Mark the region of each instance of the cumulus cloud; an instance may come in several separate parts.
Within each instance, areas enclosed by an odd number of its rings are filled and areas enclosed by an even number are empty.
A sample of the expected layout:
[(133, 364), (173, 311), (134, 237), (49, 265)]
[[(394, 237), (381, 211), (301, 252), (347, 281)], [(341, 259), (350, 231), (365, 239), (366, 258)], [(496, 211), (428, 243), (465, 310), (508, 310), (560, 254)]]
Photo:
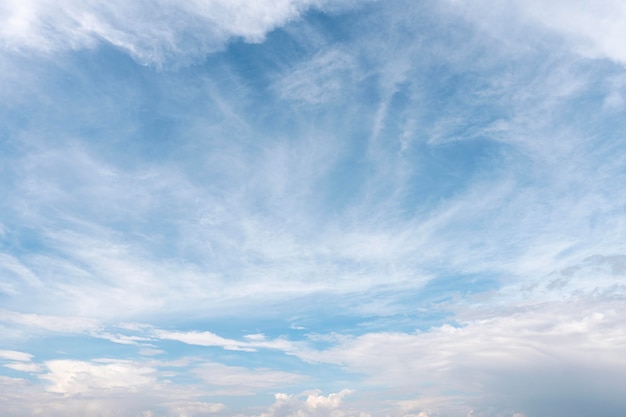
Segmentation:
[[(150, 397), (158, 387), (151, 378), (145, 376), (148, 372), (139, 365), (121, 361), (106, 362), (102, 361), (91, 362), (67, 360), (57, 360), (55, 361), (46, 361), (40, 369), (20, 369), (18, 370), (38, 373), (39, 380), (30, 381), (13, 378), (5, 379), (0, 378), (0, 385), (3, 389), (0, 400), (4, 414), (8, 416), (35, 416), (44, 414), (48, 416), (61, 417), (78, 414), (92, 417), (121, 415), (122, 416), (139, 415), (142, 406), (145, 411), (147, 403), (155, 404), (155, 399)], [(45, 383), (43, 388), (39, 381)], [(165, 393), (162, 398), (167, 398)]]
[(496, 317), (477, 319), (460, 323), (456, 326), (447, 325), (416, 333), (371, 333), (341, 341), (338, 345), (325, 351), (302, 353), (303, 359), (340, 364), (352, 371), (367, 375), (370, 382), (392, 387), (403, 392), (418, 391), (421, 397), (409, 403), (397, 403), (406, 410), (416, 412), (438, 412), (455, 416), (464, 416), (473, 409), (476, 415), (522, 412), (532, 415), (584, 416), (596, 409), (603, 409), (603, 415), (617, 416), (624, 412), (626, 404), (618, 393), (626, 387), (618, 376), (626, 371), (626, 362), (622, 353), (626, 343), (626, 338), (620, 324), (626, 316), (622, 298), (608, 299), (600, 303), (588, 299), (527, 305), (508, 315), (499, 309)]
[[(303, 381), (302, 376), (292, 373), (267, 369), (250, 369), (243, 367), (203, 361), (196, 358), (183, 358), (179, 360), (162, 361), (150, 360), (138, 361), (114, 359), (96, 359), (89, 361), (60, 359), (45, 361), (38, 369), (30, 362), (13, 364), (12, 369), (26, 372), (37, 373), (37, 380), (30, 381), (14, 378), (0, 377), (0, 386), (7, 386), (0, 396), (0, 403), (10, 416), (38, 415), (42, 410), (46, 410), (46, 415), (64, 417), (80, 412), (90, 416), (133, 416), (137, 415), (198, 417), (218, 413), (222, 415), (235, 415), (237, 410), (229, 409), (222, 403), (206, 399), (216, 397), (254, 395), (269, 389), (294, 385)], [(316, 406), (332, 406), (339, 401), (331, 395), (325, 403), (321, 397)], [(179, 383), (182, 378), (188, 383)]]
[(292, 395), (281, 393), (275, 395), (276, 402), (271, 406), (267, 412), (262, 413), (259, 417), (337, 417), (352, 416), (367, 417), (366, 413), (359, 413), (344, 406), (343, 401), (344, 397), (352, 393), (352, 390), (345, 389), (337, 393), (332, 393), (327, 396), (322, 395), (320, 391), (312, 391), (306, 392), (296, 395)]
[(89, 362), (73, 360), (53, 360), (44, 362), (47, 372), (39, 376), (48, 382), (47, 391), (67, 395), (71, 395), (114, 390), (132, 390), (155, 382), (154, 374), (156, 369), (150, 367), (138, 365), (129, 361), (103, 360), (96, 362)]

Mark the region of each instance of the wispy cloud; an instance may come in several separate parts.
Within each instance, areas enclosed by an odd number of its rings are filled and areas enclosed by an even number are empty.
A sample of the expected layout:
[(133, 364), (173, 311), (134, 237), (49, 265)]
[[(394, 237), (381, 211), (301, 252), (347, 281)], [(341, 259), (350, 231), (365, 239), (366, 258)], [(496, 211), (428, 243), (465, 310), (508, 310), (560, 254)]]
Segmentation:
[(10, 323), (14, 323), (23, 326), (30, 326), (56, 332), (79, 333), (97, 329), (99, 326), (96, 320), (79, 317), (67, 317), (32, 314), (27, 314), (9, 311), (0, 311), (0, 320)]
[(622, 38), (626, 9), (618, 2), (499, 2), (444, 0), (378, 2), (342, 0), (97, 2), (7, 1), (0, 3), (0, 247), (0, 406), (10, 416), (109, 415), (156, 417), (168, 415), (346, 416), (350, 415), (461, 416), (623, 415), (622, 387), (625, 255), (624, 224), (626, 162), (622, 122), (626, 92)]
[(310, 7), (336, 7), (346, 2), (336, 1), (281, 0), (277, 2), (259, 1), (252, 3), (244, 1), (195, 1), (182, 4), (166, 0), (160, 1), (147, 7), (141, 2), (129, 2), (103, 3), (95, 1), (83, 2), (66, 0), (60, 3), (50, 4), (46, 2), (24, 1), (6, 1), (3, 6), (4, 10), (0, 38), (5, 48), (26, 52), (36, 51), (51, 52), (84, 48), (93, 48), (103, 41), (126, 51), (141, 63), (159, 65), (171, 59), (184, 59), (190, 56), (195, 58), (222, 49), (231, 38), (242, 38), (249, 42), (262, 42), (267, 32), (296, 18)]
[(176, 332), (160, 330), (154, 331), (154, 337), (165, 340), (175, 340), (192, 345), (205, 346), (215, 346), (230, 350), (254, 351), (259, 348), (276, 349), (288, 352), (294, 349), (294, 345), (288, 341), (283, 339), (267, 340), (263, 334), (246, 335), (244, 341), (239, 341), (231, 339), (226, 339), (211, 332), (203, 331), (205, 332)]
[(0, 358), (16, 361), (28, 362), (31, 360), (32, 356), (33, 355), (23, 352), (7, 350), (1, 350), (0, 353)]

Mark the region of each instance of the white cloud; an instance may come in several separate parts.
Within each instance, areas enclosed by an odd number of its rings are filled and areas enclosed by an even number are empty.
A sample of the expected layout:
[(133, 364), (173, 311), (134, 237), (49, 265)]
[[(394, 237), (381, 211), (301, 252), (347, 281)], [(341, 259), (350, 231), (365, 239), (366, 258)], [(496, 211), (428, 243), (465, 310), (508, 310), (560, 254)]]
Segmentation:
[(20, 361), (27, 362), (31, 361), (33, 355), (24, 352), (9, 350), (0, 350), (0, 358), (15, 361)]
[(280, 393), (275, 395), (276, 401), (267, 412), (261, 414), (259, 417), (335, 417), (354, 416), (365, 417), (369, 415), (362, 412), (356, 412), (343, 405), (343, 398), (352, 393), (352, 390), (345, 389), (337, 393), (332, 393), (327, 396), (321, 395), (321, 391), (309, 391), (296, 395), (291, 395)]
[[(606, 17), (610, 28), (623, 19), (616, 3), (607, 2), (594, 11), (583, 1), (570, 11), (561, 0), (541, 8), (538, 1), (469, 2), (473, 20), (501, 34), (497, 47), (472, 30), (428, 9), (441, 2), (381, 2), (359, 25), (339, 28), (343, 41), (316, 44), (308, 57), (265, 72), (278, 95), (296, 106), (263, 108), (275, 98), (245, 85), (252, 77), (228, 85), (227, 70), (217, 80), (209, 70), (178, 89), (181, 74), (150, 73), (168, 95), (194, 88), (211, 97), (191, 101), (203, 109), (196, 120), (174, 118), (191, 138), (164, 161), (140, 155), (125, 170), (87, 145), (33, 139), (13, 164), (18, 180), (5, 197), (16, 216), (44, 248), (0, 257), (8, 304), (0, 319), (27, 335), (43, 330), (86, 335), (135, 346), (141, 355), (163, 354), (164, 341), (258, 353), (219, 352), (215, 349), (190, 349), (263, 363), (263, 355), (296, 354), (307, 360), (335, 364), (366, 375), (369, 382), (389, 386), (393, 398), (422, 396), (399, 405), (398, 415), (435, 416), (437, 408), (458, 415), (506, 415), (529, 405), (519, 386), (562, 386), (576, 393), (588, 390), (590, 401), (602, 397), (583, 379), (607, 381), (623, 370), (623, 308), (607, 299), (623, 294), (624, 195), (617, 192), (623, 182), (624, 153), (617, 140), (603, 138), (604, 123), (587, 122), (583, 100), (614, 115), (623, 107), (624, 83), (619, 78), (598, 94), (604, 73), (563, 49), (562, 40), (584, 55), (623, 61), (619, 45), (590, 30)], [(312, 2), (273, 2), (209, 1), (141, 3), (23, 1), (2, 3), (0, 41), (29, 55), (109, 43), (127, 51), (139, 61), (158, 65), (173, 57), (196, 56), (218, 49), (232, 35), (256, 43), (267, 30), (296, 18)], [(303, 376), (277, 370), (210, 363), (159, 374), (159, 363), (48, 361), (49, 394), (90, 395), (137, 391), (143, 401), (131, 416), (148, 409), (149, 390), (172, 389), (189, 374), (215, 393), (234, 395), (300, 383)], [(459, 281), (445, 283), (442, 297), (458, 297), (439, 308), (453, 314), (460, 327), (440, 326), (417, 334), (391, 330), (354, 337), (343, 334), (309, 336), (311, 345), (335, 346), (325, 351), (306, 350), (302, 344), (253, 333), (234, 340), (209, 332), (166, 331), (137, 324), (104, 331), (107, 318), (185, 321), (230, 316), (255, 320), (260, 316), (280, 317), (283, 308), (314, 332), (326, 325), (341, 333), (353, 323), (319, 323), (334, 312), (357, 314), (409, 316), (400, 326), (417, 321), (412, 294), (439, 297), (437, 284), (453, 276)], [(478, 138), (500, 147), (455, 179), (456, 191), (439, 197), (439, 174), (479, 149), (445, 161), (439, 172), (420, 174), (421, 165)], [(299, 396), (280, 395), (271, 415), (337, 415), (345, 413), (343, 395), (310, 393)], [(222, 412), (219, 404), (204, 403), (206, 396), (187, 394), (188, 406), (165, 396), (176, 414)], [(271, 126), (267, 137), (260, 137), (257, 113), (288, 114), (290, 129)], [(36, 371), (29, 355), (4, 350), (13, 370)], [(145, 132), (132, 122), (123, 122), (121, 144), (143, 140)], [(422, 203), (421, 180), (434, 180), (436, 203)], [(325, 193), (337, 182), (339, 196), (356, 189), (354, 197), (343, 207)], [(490, 293), (465, 276), (495, 276)], [(30, 123), (46, 127), (54, 137), (67, 134), (67, 126), (51, 126), (42, 119)], [(498, 114), (499, 120), (476, 123), (473, 111)], [(90, 411), (91, 415), (110, 415), (115, 408), (108, 403)], [(501, 409), (490, 414), (482, 408), (487, 394)], [(92, 132), (94, 124), (86, 123), (68, 130)], [(546, 401), (555, 404), (569, 395), (563, 391)], [(152, 100), (140, 87), (128, 94)], [(350, 173), (333, 176), (345, 161)], [(79, 403), (65, 415), (82, 415)], [(124, 149), (103, 142), (112, 154)], [(97, 113), (92, 119), (104, 124), (107, 116)], [(174, 376), (169, 386), (157, 378)], [(614, 400), (610, 386), (598, 384)], [(215, 121), (204, 121), (217, 107)], [(23, 137), (43, 135), (28, 129)]]
[[(249, 369), (187, 359), (176, 361), (134, 361), (111, 359), (98, 359), (87, 361), (61, 359), (43, 362), (45, 372), (37, 375), (42, 384), (0, 376), (0, 403), (6, 415), (12, 417), (35, 416), (44, 414), (53, 417), (66, 417), (81, 414), (89, 417), (161, 416), (179, 416), (197, 417), (218, 413), (224, 416), (225, 405), (219, 402), (207, 401), (207, 397), (230, 395), (250, 395), (269, 388), (293, 384), (301, 380), (300, 376), (284, 372), (261, 369)], [(173, 383), (172, 378), (191, 380), (187, 383)], [(36, 370), (19, 367), (15, 370), (32, 372)]]
[(224, 411), (225, 407), (223, 404), (219, 403), (195, 402), (182, 402), (180, 403), (176, 403), (168, 404), (168, 408), (179, 417), (190, 417), (203, 416), (212, 414)]
[(35, 50), (47, 52), (94, 47), (98, 42), (105, 41), (127, 52), (140, 62), (150, 64), (162, 64), (171, 57), (184, 58), (190, 56), (194, 57), (221, 49), (230, 38), (240, 37), (250, 42), (261, 42), (267, 32), (296, 18), (310, 7), (331, 7), (354, 2), (317, 0), (263, 0), (251, 2), (244, 0), (197, 0), (186, 2), (167, 0), (147, 2), (141, 0), (104, 2), (96, 0), (81, 1), (73, 0), (47, 1), (25, 0), (4, 0), (0, 5), (0, 46), (10, 49), (30, 51)]
[(96, 337), (111, 341), (111, 342), (119, 344), (134, 345), (138, 345), (146, 342), (152, 340), (152, 339), (145, 337), (139, 336), (112, 334), (105, 332), (99, 332), (91, 334)]
[(210, 363), (201, 363), (194, 367), (192, 373), (208, 384), (216, 388), (216, 394), (227, 395), (250, 395), (254, 394), (260, 390), (279, 387), (290, 386), (303, 381), (305, 377), (296, 373), (266, 369), (250, 369), (238, 366), (229, 366), (218, 363), (212, 362)]
[[(26, 266), (13, 256), (4, 253), (0, 253), (0, 272), (3, 276), (3, 281), (0, 285), (0, 291), (3, 291), (13, 293), (12, 295), (19, 294), (21, 292), (22, 283), (26, 283), (29, 287), (34, 288), (41, 287), (41, 283), (38, 277)], [(10, 277), (12, 276), (18, 279), (12, 283)]]
[(27, 363), (20, 362), (16, 363), (10, 363), (3, 365), (6, 367), (15, 370), (25, 372), (35, 373), (39, 372), (43, 369), (40, 365), (33, 363)]
[(53, 360), (44, 362), (48, 372), (39, 376), (42, 379), (48, 381), (47, 391), (67, 395), (85, 394), (99, 392), (106, 392), (112, 390), (134, 390), (155, 383), (155, 369), (135, 363), (127, 361), (108, 360), (104, 362), (89, 362), (74, 360)]
[(97, 320), (88, 318), (72, 316), (58, 316), (22, 313), (11, 311), (0, 311), (0, 321), (27, 326), (44, 329), (48, 331), (71, 333), (83, 333), (99, 329), (101, 323)]
[(253, 352), (260, 348), (274, 349), (286, 351), (292, 351), (295, 347), (292, 343), (284, 339), (266, 340), (264, 336), (260, 334), (246, 336), (247, 341), (239, 341), (232, 339), (227, 339), (207, 331), (199, 332), (195, 331), (187, 332), (176, 332), (161, 330), (156, 330), (153, 335), (157, 338), (165, 340), (176, 340), (190, 345), (222, 347), (227, 350), (237, 350)]
[(481, 26), (503, 38), (511, 40), (516, 36), (520, 41), (524, 35), (539, 28), (557, 35), (566, 40), (576, 52), (591, 58), (606, 58), (626, 66), (626, 47), (620, 40), (626, 37), (626, 7), (621, 0), (605, 0), (601, 2), (590, 0), (554, 0), (547, 3), (537, 0), (491, 1), (477, 1), (447, 0), (453, 7), (462, 9)]
[(160, 339), (169, 340), (175, 340), (189, 344), (203, 346), (216, 346), (223, 347), (226, 349), (237, 350), (246, 349), (246, 347), (242, 347), (240, 343), (234, 340), (223, 338), (211, 332), (206, 331), (202, 332), (176, 332), (157, 330), (154, 335)]
[[(389, 387), (392, 392), (421, 392), (420, 398), (410, 404), (399, 402), (398, 407), (417, 412), (428, 410), (462, 417), (471, 409), (477, 410), (475, 415), (494, 415), (498, 412), (518, 411), (533, 415), (548, 414), (563, 407), (567, 408), (569, 415), (584, 416), (591, 408), (603, 406), (606, 401), (612, 402), (606, 411), (615, 415), (624, 407), (618, 393), (626, 387), (618, 376), (626, 371), (626, 360), (623, 355), (626, 337), (621, 324), (626, 316), (623, 298), (601, 300), (595, 299), (572, 299), (567, 301), (510, 306), (492, 310), (496, 316), (463, 322), (458, 327), (447, 325), (412, 334), (396, 332), (372, 333), (339, 341), (338, 345), (325, 351), (298, 352), (304, 360), (336, 363), (353, 372), (367, 375), (368, 382)], [(569, 404), (579, 398), (585, 398), (580, 410), (571, 411)], [(484, 411), (489, 407), (496, 409), (493, 413)]]
[(547, 3), (533, 0), (524, 0), (517, 5), (530, 17), (540, 22), (550, 29), (557, 31), (572, 41), (579, 52), (593, 58), (607, 58), (626, 66), (626, 46), (619, 40), (626, 37), (626, 5), (620, 0), (607, 0), (600, 2), (589, 0), (566, 1), (560, 0)]
[(335, 49), (327, 50), (325, 49), (297, 67), (292, 69), (283, 77), (276, 80), (274, 87), (283, 99), (292, 100), (317, 105), (336, 102), (337, 98), (344, 96), (360, 81), (358, 78), (359, 74), (357, 65), (354, 58), (347, 50)]
[(140, 349), (139, 349), (138, 353), (143, 356), (153, 356), (160, 355), (166, 353), (164, 350), (152, 348), (142, 348)]

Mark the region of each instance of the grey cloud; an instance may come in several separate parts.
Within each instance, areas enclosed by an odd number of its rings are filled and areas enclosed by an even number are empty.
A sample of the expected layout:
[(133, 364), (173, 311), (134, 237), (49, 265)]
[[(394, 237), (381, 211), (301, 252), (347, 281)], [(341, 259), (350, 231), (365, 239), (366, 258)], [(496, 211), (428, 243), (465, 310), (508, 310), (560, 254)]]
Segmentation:
[(297, 373), (273, 370), (269, 369), (250, 369), (238, 366), (229, 366), (218, 363), (202, 363), (195, 366), (192, 372), (195, 375), (215, 390), (217, 394), (226, 395), (252, 395), (261, 390), (295, 385), (304, 381), (306, 377)]
[(298, 352), (304, 360), (336, 363), (351, 371), (367, 375), (368, 382), (390, 386), (390, 392), (421, 393), (412, 403), (411, 412), (434, 411), (452, 416), (464, 416), (473, 409), (477, 415), (494, 416), (504, 413), (520, 412), (530, 417), (550, 415), (561, 417), (573, 416), (580, 417), (604, 410), (599, 414), (617, 416), (626, 412), (626, 402), (620, 394), (626, 387), (626, 382), (620, 376), (626, 372), (626, 361), (623, 356), (626, 340), (621, 327), (626, 314), (623, 306), (623, 299), (584, 299), (528, 305), (509, 315), (501, 309), (496, 317), (463, 322), (457, 327), (447, 325), (416, 333), (373, 333), (339, 341), (336, 346), (325, 351)]

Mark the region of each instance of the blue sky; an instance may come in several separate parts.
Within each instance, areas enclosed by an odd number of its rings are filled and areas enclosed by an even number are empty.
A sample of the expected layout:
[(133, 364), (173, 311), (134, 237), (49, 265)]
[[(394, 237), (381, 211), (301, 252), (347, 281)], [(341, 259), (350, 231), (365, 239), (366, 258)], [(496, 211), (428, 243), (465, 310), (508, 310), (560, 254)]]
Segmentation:
[(1, 0), (0, 7), (0, 403), (3, 416), (170, 417), (236, 416), (241, 417), (542, 417), (623, 416), (626, 412), (626, 306), (624, 288), (626, 269), (626, 144), (623, 138), (626, 116), (626, 9), (620, 1), (457, 0), (391, 1), (323, 0), (47, 1)]

